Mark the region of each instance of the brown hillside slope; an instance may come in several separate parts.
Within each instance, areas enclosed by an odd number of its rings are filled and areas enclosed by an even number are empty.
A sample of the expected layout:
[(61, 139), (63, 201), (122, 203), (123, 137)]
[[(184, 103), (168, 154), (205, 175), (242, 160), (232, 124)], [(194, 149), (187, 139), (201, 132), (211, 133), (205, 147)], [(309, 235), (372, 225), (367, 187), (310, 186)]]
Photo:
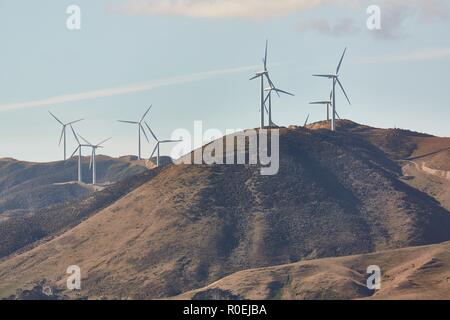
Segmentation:
[[(420, 247), (414, 247), (381, 252), (371, 254), (313, 260), (278, 266), (240, 271), (205, 287), (182, 294), (173, 299), (223, 299), (223, 297), (232, 296), (236, 299), (262, 300), (267, 299), (415, 299), (450, 299), (450, 242), (446, 243)], [(376, 265), (381, 268), (381, 289), (376, 291), (367, 289), (367, 266)]]
[[(399, 129), (380, 129), (358, 124), (348, 120), (337, 120), (337, 130), (352, 133), (357, 135), (373, 144), (382, 150), (390, 158), (397, 161), (401, 165), (405, 177), (404, 181), (415, 188), (430, 195), (439, 201), (442, 206), (450, 211), (450, 138), (438, 137), (412, 131)], [(318, 130), (330, 127), (330, 122), (323, 121), (308, 125), (309, 129)]]
[[(73, 182), (78, 180), (77, 158), (73, 158), (66, 161), (60, 161), (45, 163), (34, 163), (5, 158), (0, 158), (0, 215), (6, 215), (10, 216), (29, 213), (34, 210), (73, 200), (91, 194), (92, 190), (86, 186), (67, 182)], [(110, 184), (146, 171), (144, 164), (99, 155), (97, 159), (97, 181), (101, 184), (105, 183)], [(92, 183), (92, 173), (89, 167), (89, 158), (82, 158), (82, 164), (83, 182)]]
[(347, 255), (408, 246), (450, 241), (450, 214), (433, 199), (409, 186), (399, 179), (401, 168), (376, 147), (353, 133), (298, 129), (282, 129), (280, 173), (274, 176), (261, 176), (258, 168), (240, 165), (223, 166), (185, 165), (167, 167), (150, 181), (59, 237), (38, 247), (0, 263), (0, 295), (4, 296), (25, 285), (46, 279), (64, 286), (67, 266), (74, 264), (81, 266), (83, 278), (83, 294), (89, 296), (152, 298), (172, 296), (205, 285), (239, 270), (289, 263), (304, 259)]

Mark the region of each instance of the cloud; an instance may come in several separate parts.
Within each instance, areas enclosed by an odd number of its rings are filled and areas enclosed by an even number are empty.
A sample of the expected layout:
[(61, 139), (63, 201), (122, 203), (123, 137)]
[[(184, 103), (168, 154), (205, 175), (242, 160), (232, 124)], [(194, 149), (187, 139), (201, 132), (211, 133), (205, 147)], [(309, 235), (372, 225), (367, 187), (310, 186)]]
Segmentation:
[(299, 24), (297, 30), (301, 32), (313, 31), (329, 36), (335, 37), (352, 35), (360, 31), (360, 28), (357, 27), (355, 21), (350, 18), (344, 18), (334, 25), (326, 20), (322, 19), (318, 19), (312, 20)]
[[(233, 68), (212, 70), (210, 71), (185, 75), (164, 78), (145, 83), (137, 84), (133, 84), (128, 86), (91, 91), (50, 97), (45, 99), (13, 103), (5, 104), (0, 105), (0, 111), (12, 110), (44, 106), (60, 104), (98, 98), (114, 96), (132, 93), (152, 90), (159, 87), (163, 87), (189, 83), (209, 79), (215, 77), (229, 75), (249, 71), (253, 71), (260, 67), (255, 65), (253, 66), (245, 66)], [(272, 66), (283, 64), (284, 63), (274, 63)]]
[(424, 49), (413, 51), (401, 53), (387, 55), (376, 57), (365, 58), (355, 61), (356, 64), (365, 64), (388, 63), (410, 62), (423, 61), (430, 61), (448, 59), (450, 58), (450, 48), (432, 48), (430, 49)]
[[(291, 15), (300, 12), (310, 11), (324, 5), (341, 5), (354, 8), (363, 9), (369, 5), (374, 4), (373, 1), (365, 0), (126, 0), (108, 7), (111, 11), (124, 14), (137, 15), (164, 16), (179, 16), (209, 18), (240, 18), (261, 19)], [(437, 19), (447, 19), (449, 16), (448, 0), (381, 0), (380, 5), (387, 17), (388, 23), (391, 27), (401, 26), (404, 18), (413, 15), (417, 15), (421, 21), (433, 21)]]
[(448, 19), (450, 16), (450, 10), (446, 0), (385, 0), (380, 4), (381, 12), (382, 26), (381, 30), (371, 32), (376, 38), (395, 40), (407, 36), (406, 29), (408, 23), (416, 23), (424, 25)]
[(289, 15), (289, 14), (314, 8), (325, 3), (339, 2), (353, 2), (356, 0), (129, 0), (122, 4), (110, 6), (110, 10), (125, 14), (165, 16), (180, 16), (210, 18), (246, 18), (261, 19), (273, 17)]

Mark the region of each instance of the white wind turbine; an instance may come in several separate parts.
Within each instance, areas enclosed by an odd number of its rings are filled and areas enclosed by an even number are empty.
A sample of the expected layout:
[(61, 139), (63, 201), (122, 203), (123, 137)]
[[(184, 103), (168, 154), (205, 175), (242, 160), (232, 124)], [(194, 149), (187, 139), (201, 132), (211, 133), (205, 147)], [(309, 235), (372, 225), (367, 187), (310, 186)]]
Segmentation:
[(80, 135), (78, 135), (87, 145), (85, 146), (92, 148), (92, 153), (90, 161), (90, 167), (88, 168), (92, 169), (92, 184), (95, 185), (96, 183), (96, 149), (99, 148), (103, 148), (101, 145), (110, 140), (111, 138), (106, 139), (99, 143), (95, 145), (94, 145), (89, 142), (84, 138)]
[(152, 107), (152, 105), (151, 105), (144, 114), (141, 118), (140, 121), (132, 121), (118, 120), (118, 121), (123, 123), (134, 124), (138, 126), (138, 159), (141, 160), (141, 132), (143, 133), (147, 141), (149, 142), (149, 140), (147, 135), (142, 124), (146, 116)]
[(76, 140), (78, 145), (71, 156), (72, 159), (78, 150), (79, 153), (78, 158), (78, 182), (81, 183), (82, 183), (82, 147), (92, 147), (89, 145), (85, 144), (81, 144), (75, 131), (72, 126), (71, 124), (70, 126), (75, 139)]
[(310, 102), (311, 105), (326, 105), (327, 107), (327, 116), (326, 118), (328, 122), (330, 119), (330, 114), (329, 110), (331, 105), (332, 105), (332, 98), (333, 92), (331, 92), (330, 95), (329, 100), (321, 101)]
[(153, 137), (157, 142), (157, 143), (149, 159), (150, 160), (157, 151), (157, 166), (161, 165), (160, 164), (160, 145), (162, 144), (169, 143), (180, 142), (183, 140), (159, 140), (151, 129), (149, 125), (145, 122), (145, 124)]
[(273, 91), (275, 91), (280, 98), (280, 93), (292, 96), (294, 96), (294, 94), (288, 92), (280, 89), (276, 88), (270, 78), (268, 76), (269, 87), (263, 90), (267, 92), (268, 92), (266, 97), (264, 100), (264, 106), (266, 106), (267, 100), (269, 106), (268, 110), (266, 109), (267, 112), (269, 117), (269, 127), (271, 127), (275, 124), (272, 121), (272, 100), (271, 96)]
[(265, 55), (263, 59), (264, 69), (263, 71), (259, 71), (249, 80), (253, 80), (259, 78), (260, 78), (261, 85), (260, 86), (260, 100), (261, 98), (260, 104), (261, 102), (260, 111), (261, 119), (260, 128), (264, 128), (264, 112), (265, 108), (264, 103), (264, 76), (268, 77), (267, 62), (267, 58), (268, 42), (266, 39)]
[(48, 111), (51, 116), (58, 122), (62, 125), (62, 129), (60, 137), (58, 146), (62, 145), (61, 144), (62, 139), (64, 139), (64, 160), (68, 159), (66, 157), (66, 127), (69, 125), (71, 125), (81, 121), (85, 119), (81, 119), (67, 123), (64, 123), (60, 120), (52, 113), (49, 111)]
[(334, 80), (333, 81), (332, 94), (332, 113), (331, 130), (335, 132), (336, 104), (336, 94), (335, 90), (336, 86), (336, 82), (339, 85), (347, 100), (350, 105), (351, 105), (351, 103), (343, 86), (339, 79), (339, 73), (347, 48), (345, 48), (338, 65), (336, 70), (336, 74), (322, 74), (312, 75), (318, 77), (323, 77)]

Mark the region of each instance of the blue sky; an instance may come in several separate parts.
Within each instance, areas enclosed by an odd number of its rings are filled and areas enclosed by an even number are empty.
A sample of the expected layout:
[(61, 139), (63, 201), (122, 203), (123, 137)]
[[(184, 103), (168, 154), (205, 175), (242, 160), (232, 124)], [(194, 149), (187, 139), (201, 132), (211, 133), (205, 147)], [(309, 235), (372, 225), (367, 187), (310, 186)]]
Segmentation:
[[(324, 108), (308, 105), (309, 101), (326, 98), (330, 88), (328, 81), (311, 77), (312, 73), (329, 73), (334, 71), (344, 46), (349, 48), (341, 72), (341, 79), (352, 100), (352, 106), (347, 105), (342, 94), (338, 96), (337, 107), (341, 117), (372, 126), (389, 128), (393, 126), (450, 137), (450, 104), (448, 96), (450, 61), (450, 27), (449, 0), (336, 1), (274, 0), (174, 0), (90, 1), (86, 0), (50, 1), (0, 0), (0, 38), (3, 42), (0, 57), (0, 156), (32, 161), (50, 161), (61, 159), (62, 149), (57, 146), (60, 128), (46, 111), (50, 110), (64, 121), (86, 118), (77, 127), (79, 132), (94, 143), (113, 136), (101, 152), (113, 156), (137, 154), (135, 127), (117, 123), (118, 119), (137, 120), (150, 104), (154, 104), (147, 121), (161, 138), (169, 138), (173, 130), (184, 127), (192, 132), (194, 120), (203, 120), (205, 128), (246, 128), (259, 126), (258, 83), (247, 80), (261, 65), (265, 39), (269, 39), (269, 69), (276, 86), (294, 93), (295, 97), (275, 98), (273, 104), (274, 121), (280, 125), (302, 124), (309, 113), (311, 121), (324, 120)], [(378, 4), (381, 9), (382, 30), (370, 32), (366, 26), (368, 4)], [(67, 7), (73, 3), (81, 8), (81, 30), (71, 31), (66, 28)], [(143, 143), (144, 155), (149, 155), (155, 144)], [(69, 149), (74, 150), (73, 139), (69, 136)]]

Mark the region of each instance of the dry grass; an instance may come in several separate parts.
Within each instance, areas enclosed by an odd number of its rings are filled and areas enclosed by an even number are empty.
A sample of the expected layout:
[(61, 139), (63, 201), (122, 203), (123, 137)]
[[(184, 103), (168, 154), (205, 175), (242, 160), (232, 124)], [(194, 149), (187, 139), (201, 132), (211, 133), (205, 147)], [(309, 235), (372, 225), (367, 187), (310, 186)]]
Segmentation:
[[(450, 300), (450, 242), (441, 244), (421, 247), (415, 247), (363, 255), (307, 261), (272, 267), (240, 271), (205, 287), (191, 291), (175, 297), (172, 299), (194, 299), (200, 296), (210, 297), (207, 292), (226, 293), (241, 299), (441, 299)], [(368, 289), (366, 283), (368, 276), (366, 270), (369, 265), (378, 265), (382, 272), (381, 289), (376, 291)]]
[[(371, 128), (348, 124), (348, 129), (332, 133), (327, 130), (307, 130), (303, 128), (284, 129), (281, 138), (281, 168), (277, 176), (261, 176), (257, 167), (241, 166), (226, 166), (184, 165), (167, 167), (151, 180), (63, 234), (33, 249), (0, 262), (0, 296), (10, 295), (16, 289), (45, 279), (62, 287), (65, 283), (65, 271), (68, 265), (77, 264), (82, 268), (82, 294), (94, 298), (158, 298), (178, 295), (186, 291), (201, 287), (241, 270), (291, 263), (306, 259), (342, 256), (446, 241), (450, 239), (450, 214), (431, 197), (408, 185), (398, 178), (402, 175), (401, 165), (391, 159), (397, 145), (402, 146), (399, 154), (407, 152), (400, 143), (386, 143), (389, 153), (366, 138)], [(360, 292), (361, 298), (367, 295), (351, 268), (330, 269), (322, 262), (325, 279), (312, 272), (306, 285), (308, 292), (299, 296), (294, 291), (285, 293), (279, 289), (293, 277), (271, 285), (276, 297), (339, 298), (336, 289), (326, 289), (329, 283), (336, 283), (340, 291)], [(392, 139), (407, 139), (397, 132)], [(324, 291), (313, 289), (323, 283)], [(345, 282), (353, 276), (355, 281)]]

